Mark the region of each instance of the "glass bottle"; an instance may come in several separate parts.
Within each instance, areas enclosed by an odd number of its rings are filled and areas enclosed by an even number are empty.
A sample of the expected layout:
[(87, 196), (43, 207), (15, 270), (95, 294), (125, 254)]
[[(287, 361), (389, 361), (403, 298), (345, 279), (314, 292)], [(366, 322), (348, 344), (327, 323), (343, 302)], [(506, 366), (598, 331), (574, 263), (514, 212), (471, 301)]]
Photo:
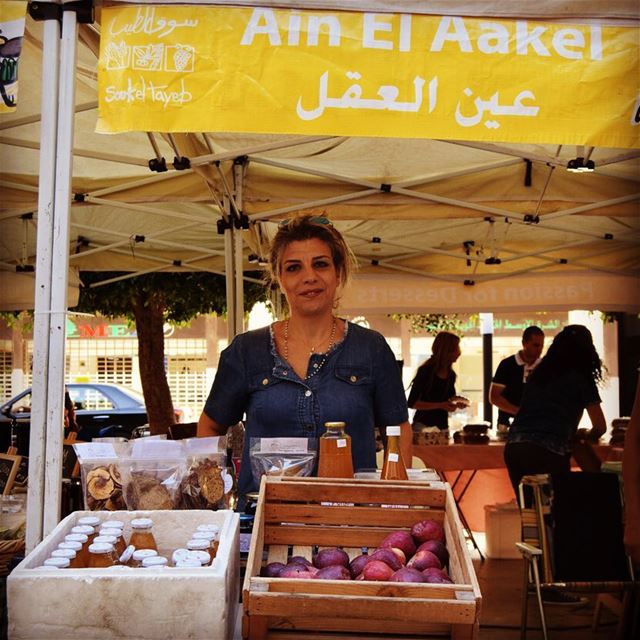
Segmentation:
[(51, 558), (65, 558), (69, 560), (69, 568), (78, 568), (77, 557), (76, 551), (72, 549), (66, 548), (58, 549), (51, 551)]
[(152, 549), (157, 551), (157, 544), (153, 532), (153, 521), (149, 518), (138, 518), (131, 521), (132, 532), (130, 537), (129, 544), (134, 546), (138, 549)]
[(345, 422), (326, 422), (325, 425), (326, 432), (319, 438), (319, 454), (318, 477), (343, 478), (353, 478), (354, 473), (351, 452), (351, 438), (345, 431)]
[(88, 553), (88, 537), (84, 534), (72, 534), (65, 535), (65, 543), (76, 545), (80, 544), (80, 548), (76, 549), (76, 562), (77, 568), (83, 568), (87, 566), (89, 554)]
[[(115, 538), (114, 545), (116, 553), (120, 555), (124, 552), (127, 547), (126, 543), (123, 536), (122, 530), (117, 528), (101, 528), (99, 537), (111, 537)], [(97, 542), (97, 538), (93, 540)]]
[(130, 566), (137, 567), (142, 566), (143, 559), (150, 557), (154, 557), (158, 555), (156, 550), (152, 549), (138, 549), (133, 552), (130, 562)]
[(108, 543), (92, 543), (89, 548), (89, 557), (88, 568), (103, 568), (110, 567), (116, 564), (117, 562), (113, 545)]
[(383, 466), (381, 474), (381, 479), (386, 480), (407, 480), (408, 476), (405, 464), (402, 455), (400, 447), (400, 440), (401, 426), (386, 426), (386, 432), (387, 442), (386, 446)]
[(141, 565), (144, 568), (159, 568), (168, 566), (168, 558), (161, 556), (157, 555), (155, 556), (150, 556), (143, 559)]
[[(208, 565), (212, 562), (212, 557), (210, 549), (210, 541), (203, 539), (192, 539), (187, 542), (186, 547), (189, 551), (196, 552), (200, 552), (197, 557), (199, 557), (203, 565)], [(192, 556), (195, 557), (195, 554)]]
[(46, 567), (50, 566), (51, 567), (63, 569), (63, 568), (67, 568), (70, 566), (70, 562), (68, 558), (62, 557), (50, 557), (43, 562), (43, 566)]

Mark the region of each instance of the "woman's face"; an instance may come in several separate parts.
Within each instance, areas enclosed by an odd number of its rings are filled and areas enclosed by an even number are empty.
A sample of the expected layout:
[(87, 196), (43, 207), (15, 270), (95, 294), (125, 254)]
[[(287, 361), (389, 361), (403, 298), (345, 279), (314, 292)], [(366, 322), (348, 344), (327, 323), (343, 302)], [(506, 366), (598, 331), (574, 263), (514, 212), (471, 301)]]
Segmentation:
[(292, 314), (313, 315), (332, 310), (339, 282), (338, 277), (329, 246), (322, 240), (315, 238), (306, 240), (292, 242), (284, 248), (282, 256), (279, 276), (280, 284), (289, 304)]

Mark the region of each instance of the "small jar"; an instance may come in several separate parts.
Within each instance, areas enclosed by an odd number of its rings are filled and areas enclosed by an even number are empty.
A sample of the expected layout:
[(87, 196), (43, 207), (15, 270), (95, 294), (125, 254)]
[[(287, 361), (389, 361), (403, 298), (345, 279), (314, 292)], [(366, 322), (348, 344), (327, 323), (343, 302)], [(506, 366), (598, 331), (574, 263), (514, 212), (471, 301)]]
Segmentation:
[(77, 555), (75, 550), (67, 548), (59, 548), (51, 552), (51, 557), (53, 558), (57, 557), (62, 558), (67, 558), (69, 561), (69, 568), (79, 568), (77, 560)]
[(200, 566), (210, 566), (211, 557), (208, 551), (198, 550), (194, 550), (190, 551), (189, 560), (197, 560), (200, 564)]
[(157, 555), (147, 557), (142, 560), (142, 568), (162, 568), (168, 566), (168, 558), (161, 556)]
[[(89, 553), (88, 549), (95, 536), (93, 527), (85, 526), (76, 526), (72, 528), (71, 533), (65, 536), (65, 540), (74, 539), (79, 541), (83, 539), (83, 547), (79, 555), (82, 566), (87, 567), (89, 560)], [(81, 538), (76, 536), (83, 536)]]
[(190, 553), (191, 553), (188, 549), (184, 548), (178, 548), (173, 552), (172, 557), (172, 563), (177, 566), (179, 562), (189, 559)]
[(83, 525), (90, 526), (97, 528), (100, 524), (100, 518), (96, 516), (85, 516), (78, 519), (77, 524), (81, 526)]
[(129, 567), (133, 566), (133, 555), (136, 550), (133, 545), (128, 545), (119, 558), (120, 567), (125, 565)]
[(133, 553), (130, 566), (139, 567), (137, 566), (142, 566), (142, 562), (145, 558), (157, 556), (157, 550), (153, 549), (138, 549)]
[(153, 532), (153, 521), (149, 518), (139, 518), (131, 520), (132, 533), (128, 544), (134, 545), (138, 549), (153, 549), (157, 551), (157, 544)]
[(89, 559), (88, 568), (103, 568), (110, 567), (116, 564), (117, 562), (113, 545), (108, 543), (94, 543), (89, 546)]
[(201, 558), (203, 565), (207, 565), (211, 563), (212, 557), (210, 550), (210, 544), (208, 540), (204, 539), (192, 539), (188, 541), (186, 546), (189, 551), (198, 552), (203, 552), (207, 557), (203, 555), (197, 556), (197, 557)]
[[(114, 538), (113, 542), (116, 552), (120, 556), (126, 550), (127, 546), (123, 536), (122, 530), (117, 528), (101, 528), (99, 537), (105, 537)], [(97, 537), (96, 539), (93, 541), (97, 541)]]
[(70, 560), (65, 557), (50, 557), (43, 562), (43, 566), (48, 566), (61, 569), (70, 567)]
[(186, 558), (175, 563), (174, 566), (177, 568), (198, 568), (203, 566), (199, 560), (195, 558)]
[(100, 526), (100, 530), (101, 530), (105, 528), (109, 528), (124, 529), (124, 522), (119, 520), (105, 520)]
[(82, 542), (72, 540), (63, 542), (58, 545), (58, 550), (72, 550), (75, 554), (73, 559), (71, 559), (70, 568), (82, 568), (86, 566), (86, 562), (84, 559), (83, 550), (83, 546)]

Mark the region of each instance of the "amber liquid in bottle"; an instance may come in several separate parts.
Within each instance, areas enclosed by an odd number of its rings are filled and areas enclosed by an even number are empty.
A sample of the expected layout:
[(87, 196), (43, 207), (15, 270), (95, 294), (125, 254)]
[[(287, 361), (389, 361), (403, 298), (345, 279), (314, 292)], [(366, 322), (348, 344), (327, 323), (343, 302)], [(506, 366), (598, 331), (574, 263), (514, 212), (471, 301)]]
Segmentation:
[(327, 422), (325, 425), (326, 430), (319, 440), (319, 454), (318, 477), (345, 478), (353, 478), (354, 472), (351, 451), (351, 438), (345, 431), (345, 423), (341, 422)]
[(153, 532), (153, 521), (147, 518), (139, 518), (131, 521), (132, 532), (130, 537), (129, 544), (135, 546), (136, 549), (152, 549), (157, 551), (157, 544)]
[(381, 475), (381, 479), (386, 480), (407, 480), (408, 476), (406, 468), (400, 448), (400, 426), (388, 426), (386, 429), (387, 443)]

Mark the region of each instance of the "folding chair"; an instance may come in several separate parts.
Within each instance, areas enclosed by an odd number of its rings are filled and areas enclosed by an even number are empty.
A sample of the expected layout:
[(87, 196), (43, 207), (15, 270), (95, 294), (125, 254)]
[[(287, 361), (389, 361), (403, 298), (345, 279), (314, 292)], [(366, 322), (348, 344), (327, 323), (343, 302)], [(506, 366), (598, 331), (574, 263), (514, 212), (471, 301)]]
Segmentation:
[[(551, 588), (562, 593), (623, 593), (623, 608), (632, 601), (633, 592), (637, 597), (639, 584), (634, 578), (632, 566), (624, 551), (622, 510), (618, 478), (611, 473), (574, 473), (528, 476), (523, 477), (519, 491), (523, 542), (515, 544), (523, 555), (524, 567), (521, 625), (521, 640), (526, 639), (529, 595), (535, 591), (544, 639), (549, 639), (542, 589)], [(623, 633), (624, 615), (618, 626), (618, 638)]]

